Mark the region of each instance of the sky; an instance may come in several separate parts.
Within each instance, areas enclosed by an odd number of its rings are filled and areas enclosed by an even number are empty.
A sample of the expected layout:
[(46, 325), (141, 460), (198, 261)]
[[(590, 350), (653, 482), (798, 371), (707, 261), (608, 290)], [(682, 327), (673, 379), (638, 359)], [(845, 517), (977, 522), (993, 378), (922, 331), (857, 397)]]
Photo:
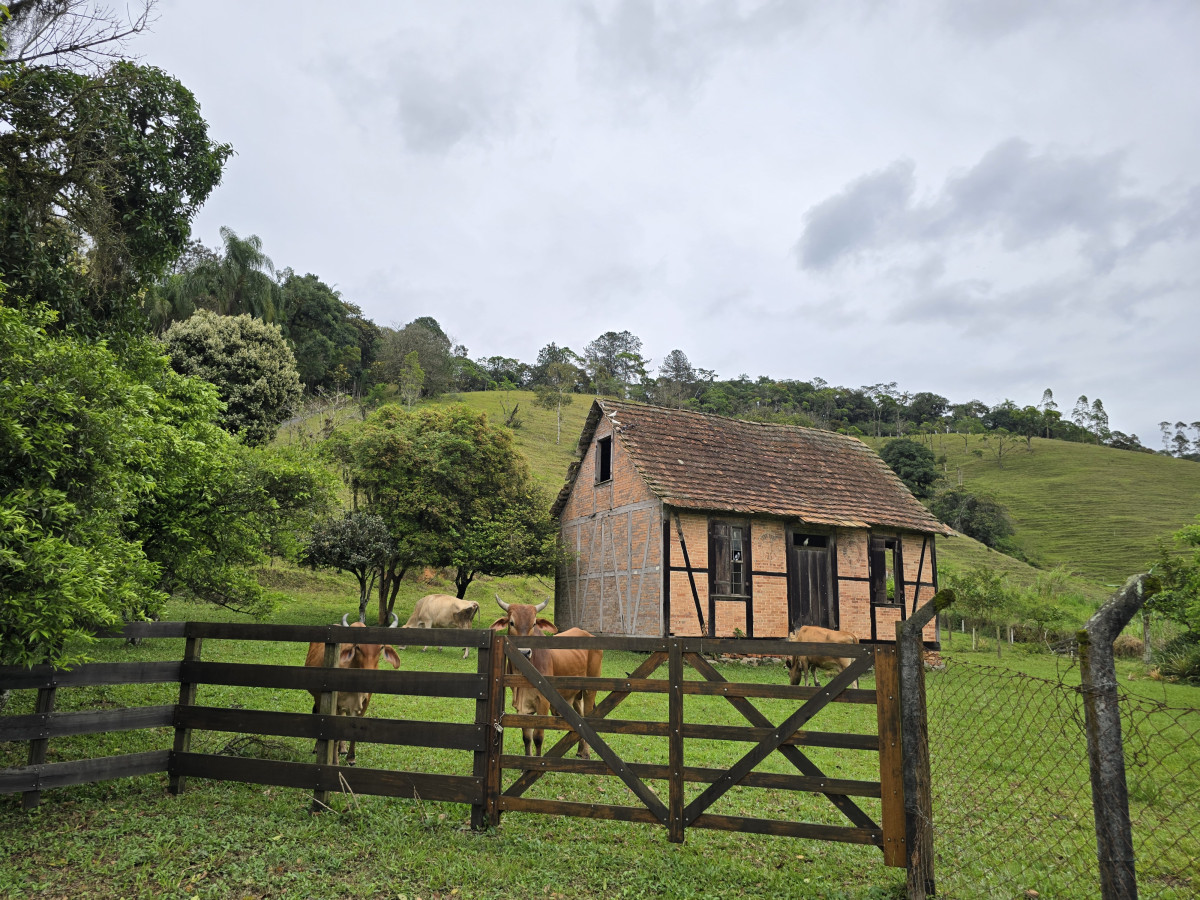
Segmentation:
[(213, 137), (236, 151), (193, 226), (194, 236), (218, 248), (220, 226), (258, 236), (277, 267), (315, 273), (377, 324), (397, 326), (430, 315), (475, 358), (508, 355), (530, 363), (550, 341), (580, 351), (603, 332), (628, 330), (640, 338), (652, 372), (673, 349), (722, 378), (765, 375), (855, 387), (894, 380), (902, 392), (935, 391), (955, 402), (1038, 404), (1047, 387), (1068, 416), (1079, 395), (1102, 400), (1113, 427), (1161, 448), (1159, 421), (1200, 420), (1200, 5), (1188, 0), (927, 0), (923, 2), (759, 0), (566, 0), (315, 3), (162, 1), (154, 27), (128, 49), (176, 77), (196, 95)]

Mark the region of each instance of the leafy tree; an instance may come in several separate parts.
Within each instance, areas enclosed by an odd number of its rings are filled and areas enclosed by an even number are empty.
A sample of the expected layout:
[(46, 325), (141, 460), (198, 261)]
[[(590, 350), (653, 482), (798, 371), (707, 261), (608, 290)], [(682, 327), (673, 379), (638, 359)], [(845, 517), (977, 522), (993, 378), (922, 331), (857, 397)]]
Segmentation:
[[(1045, 428), (1045, 437), (1049, 439), (1051, 436), (1051, 429), (1054, 422), (1061, 418), (1061, 414), (1057, 412), (1058, 406), (1054, 398), (1053, 392), (1050, 388), (1046, 388), (1043, 393), (1042, 398), (1038, 406), (1043, 415), (1043, 424)], [(1053, 413), (1053, 419), (1050, 417)]]
[(407, 354), (399, 372), (398, 381), (398, 387), (400, 395), (404, 402), (406, 409), (412, 409), (419, 397), (425, 378), (425, 373), (420, 364), (418, 351), (414, 350)]
[(947, 413), (950, 405), (948, 399), (940, 395), (929, 392), (918, 392), (913, 395), (908, 407), (908, 412), (913, 421), (919, 424), (928, 423), (935, 423), (942, 419)]
[(242, 437), (251, 446), (265, 443), (273, 437), (279, 424), (289, 416), (302, 395), (294, 357), (279, 328), (247, 315), (220, 316), (202, 309), (193, 318), (173, 324), (163, 337), (174, 368), (182, 374), (199, 377), (217, 386), (221, 398), (226, 404), (221, 420), (226, 429)]
[(561, 417), (563, 406), (569, 406), (573, 401), (572, 389), (574, 385), (577, 369), (564, 361), (547, 365), (543, 381), (535, 386), (536, 404), (543, 408), (556, 410), (556, 444), (561, 443)]
[(359, 622), (366, 622), (366, 606), (379, 571), (395, 554), (395, 546), (385, 521), (379, 516), (362, 512), (349, 512), (342, 518), (330, 518), (317, 524), (302, 554), (303, 563), (313, 568), (328, 567), (354, 574), (360, 586), (359, 609)]
[(218, 181), (231, 147), (211, 141), (194, 97), (179, 82), (155, 68), (121, 61), (94, 75), (43, 66), (4, 66), (5, 88), (0, 93), (0, 276), (9, 284), (12, 301), (33, 306), (44, 303), (61, 314), (53, 326), (118, 339), (146, 328), (139, 309), (139, 293), (155, 281), (181, 252), (189, 239), (190, 221)]
[(958, 531), (994, 549), (1003, 546), (1006, 539), (1014, 534), (1014, 529), (1006, 508), (988, 496), (974, 494), (960, 487), (947, 490), (936, 495), (929, 506), (936, 518)]
[(407, 324), (402, 330), (382, 329), (377, 364), (377, 380), (392, 384), (399, 384), (400, 376), (408, 354), (415, 351), (418, 355), (419, 364), (425, 375), (422, 396), (433, 399), (450, 389), (455, 369), (451, 353), (452, 343), (442, 330), (437, 321), (430, 317), (420, 317)]
[(977, 566), (965, 571), (947, 573), (940, 581), (942, 586), (954, 590), (958, 598), (955, 608), (972, 622), (972, 649), (977, 647), (977, 625), (996, 625), (998, 641), (997, 651), (999, 655), (999, 627), (1011, 616), (1015, 595), (1003, 572), (984, 566)]
[(603, 334), (585, 347), (583, 357), (587, 372), (597, 393), (626, 397), (633, 385), (640, 383), (645, 376), (648, 360), (641, 356), (642, 341), (629, 331), (615, 332), (611, 331)]
[(280, 276), (278, 323), (294, 349), (300, 379), (310, 392), (337, 390), (351, 384), (360, 388), (364, 371), (374, 361), (379, 330), (373, 323), (363, 319), (361, 310), (311, 273), (300, 276), (287, 267)]
[(1016, 437), (1005, 428), (997, 428), (985, 434), (983, 442), (991, 451), (997, 460), (998, 467), (1003, 469), (1003, 457), (1012, 451), (1016, 445)]
[[(485, 415), (459, 405), (442, 408), (426, 407), (409, 412), (390, 404), (373, 412), (364, 423), (339, 430), (327, 441), (327, 453), (340, 464), (351, 489), (356, 507), (384, 518), (395, 544), (395, 553), (378, 571), (379, 622), (385, 622), (394, 605), (400, 581), (410, 566), (456, 567), (460, 596), (475, 575), (499, 565), (499, 557), (479, 559), (485, 543), (480, 535), (493, 533), (488, 523), (499, 521), (516, 530), (511, 539), (521, 546), (531, 546), (523, 532), (541, 519), (531, 518), (538, 511), (527, 498), (533, 496), (527, 465), (514, 446), (510, 432), (490, 425)], [(521, 570), (535, 575), (553, 565), (537, 555), (519, 556)], [(544, 505), (539, 515), (549, 518)]]
[(932, 451), (919, 442), (904, 437), (889, 441), (880, 451), (880, 456), (900, 478), (914, 495), (919, 498), (926, 498), (932, 495), (934, 485), (940, 477), (937, 471), (935, 457)]
[(1183, 626), (1194, 640), (1200, 638), (1200, 515), (1194, 523), (1186, 526), (1173, 534), (1171, 542), (1159, 542), (1158, 558), (1151, 570), (1159, 582), (1159, 589), (1147, 604), (1148, 608), (1164, 615)]

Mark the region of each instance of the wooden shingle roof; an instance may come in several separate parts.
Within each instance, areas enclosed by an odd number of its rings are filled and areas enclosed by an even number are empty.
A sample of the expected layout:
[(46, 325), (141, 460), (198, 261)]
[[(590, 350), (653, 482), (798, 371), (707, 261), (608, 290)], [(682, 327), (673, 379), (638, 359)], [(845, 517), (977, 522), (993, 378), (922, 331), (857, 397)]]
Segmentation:
[[(922, 532), (953, 533), (922, 506), (882, 458), (857, 438), (817, 429), (747, 421), (689, 411), (598, 398), (589, 413), (578, 447), (581, 459), (586, 453), (602, 415), (611, 419), (617, 443), (650, 488), (663, 501), (674, 508), (781, 516), (819, 525), (849, 527), (883, 526)], [(552, 511), (557, 517), (564, 506), (580, 467), (575, 463)]]

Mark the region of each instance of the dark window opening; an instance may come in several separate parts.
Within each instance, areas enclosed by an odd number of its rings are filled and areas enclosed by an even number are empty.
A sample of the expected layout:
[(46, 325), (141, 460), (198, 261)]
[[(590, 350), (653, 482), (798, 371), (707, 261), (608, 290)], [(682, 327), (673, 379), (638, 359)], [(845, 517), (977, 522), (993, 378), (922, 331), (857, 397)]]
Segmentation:
[(597, 441), (596, 476), (597, 483), (609, 481), (612, 477), (612, 437), (603, 437)]
[(828, 548), (829, 544), (829, 537), (826, 535), (810, 535), (797, 533), (793, 535), (793, 545), (797, 547), (820, 548)]
[(872, 604), (878, 606), (903, 606), (905, 598), (905, 589), (901, 540), (896, 538), (872, 537), (870, 544), (869, 574)]

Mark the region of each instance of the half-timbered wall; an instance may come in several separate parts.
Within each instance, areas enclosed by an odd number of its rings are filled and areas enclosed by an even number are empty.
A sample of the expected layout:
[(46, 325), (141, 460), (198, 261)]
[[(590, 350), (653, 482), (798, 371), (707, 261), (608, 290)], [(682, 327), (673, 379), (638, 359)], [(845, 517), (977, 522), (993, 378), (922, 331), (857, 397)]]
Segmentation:
[[(920, 607), (933, 598), (935, 577), (934, 537), (918, 533), (877, 530), (873, 531), (842, 529), (837, 534), (839, 611), (840, 615), (840, 630), (852, 632), (861, 639), (895, 640), (895, 623), (913, 612), (914, 606)], [(903, 580), (903, 613), (900, 606), (871, 606), (869, 548), (871, 535), (900, 539)], [(924, 640), (936, 641), (936, 621), (931, 621), (925, 628)]]
[[(602, 416), (560, 517), (562, 536), (571, 557), (556, 577), (556, 622), (560, 628), (580, 627), (595, 634), (663, 635), (661, 502), (654, 496), (623, 451), (619, 434), (613, 434), (612, 421)], [(597, 447), (600, 441), (611, 439), (610, 479), (597, 484)]]

